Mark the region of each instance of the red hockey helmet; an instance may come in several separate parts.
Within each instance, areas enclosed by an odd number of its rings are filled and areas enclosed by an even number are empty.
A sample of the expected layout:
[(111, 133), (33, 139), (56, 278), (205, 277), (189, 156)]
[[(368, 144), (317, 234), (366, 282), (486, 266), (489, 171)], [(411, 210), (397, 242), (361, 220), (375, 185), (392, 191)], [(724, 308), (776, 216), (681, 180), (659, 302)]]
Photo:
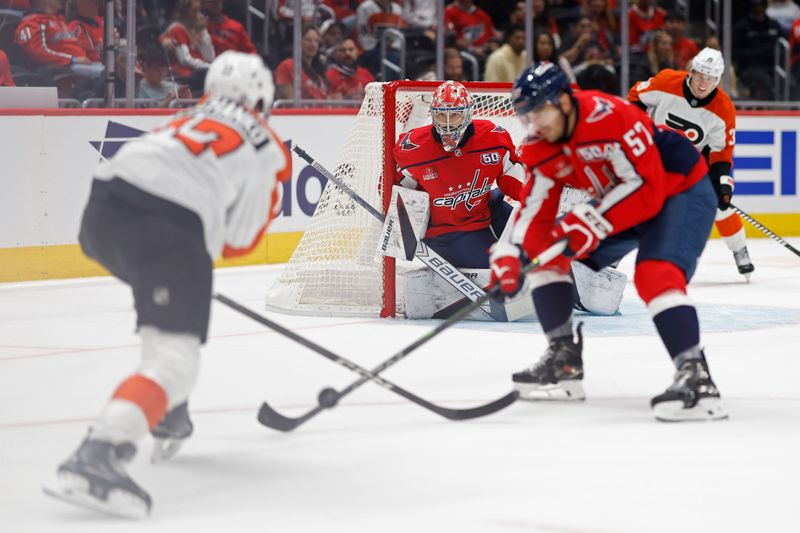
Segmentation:
[(472, 118), (473, 104), (472, 98), (467, 89), (460, 83), (452, 81), (446, 81), (436, 88), (431, 103), (430, 110), (434, 128), (441, 138), (444, 150), (449, 152), (455, 149), (461, 141), (466, 130), (471, 123)]

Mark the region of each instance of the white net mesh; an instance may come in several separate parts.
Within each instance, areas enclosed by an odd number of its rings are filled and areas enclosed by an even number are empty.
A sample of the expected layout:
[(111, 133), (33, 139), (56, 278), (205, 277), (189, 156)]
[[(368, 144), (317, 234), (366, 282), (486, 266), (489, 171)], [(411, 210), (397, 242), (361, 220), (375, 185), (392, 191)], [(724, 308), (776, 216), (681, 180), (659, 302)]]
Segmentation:
[[(378, 316), (383, 306), (385, 292), (394, 288), (394, 283), (386, 283), (382, 264), (373, 260), (382, 223), (330, 182), (325, 188), (309, 225), (284, 271), (267, 293), (266, 301), (269, 308), (289, 312), (342, 316)], [(333, 173), (376, 209), (382, 211), (382, 196), (385, 185), (391, 187), (392, 176), (384, 177), (385, 157), (391, 157), (392, 146), (384, 146), (384, 128), (394, 126), (394, 141), (405, 131), (430, 123), (429, 102), (436, 85), (402, 81), (396, 85), (375, 83), (369, 85), (355, 124), (347, 137)], [(515, 115), (510, 98), (510, 87), (488, 89), (480, 84), (467, 84), (474, 101), (473, 119), (488, 119), (508, 130), (516, 144), (525, 136)], [(394, 91), (396, 103), (393, 110), (386, 110), (384, 102), (389, 91)]]

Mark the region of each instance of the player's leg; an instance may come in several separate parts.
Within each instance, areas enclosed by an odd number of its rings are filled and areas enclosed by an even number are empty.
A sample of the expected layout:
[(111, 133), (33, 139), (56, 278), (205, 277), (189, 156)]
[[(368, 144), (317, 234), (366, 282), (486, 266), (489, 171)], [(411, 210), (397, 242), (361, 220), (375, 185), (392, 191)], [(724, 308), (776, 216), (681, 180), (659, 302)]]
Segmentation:
[(135, 455), (137, 441), (158, 425), (169, 411), (175, 410), (174, 438), (187, 437), (188, 414), (182, 409), (195, 382), (199, 365), (199, 348), (207, 333), (211, 291), (211, 263), (202, 241), (202, 226), (187, 228), (157, 214), (143, 212), (124, 202), (108, 200), (87, 209), (81, 232), (81, 244), (113, 272), (119, 272), (132, 286), (142, 341), (142, 361), (137, 371), (122, 382), (76, 452), (60, 465), (56, 479), (46, 490), (50, 494), (79, 505), (122, 516), (143, 517), (150, 511), (150, 496), (127, 475), (125, 466)]
[(489, 248), (496, 240), (490, 229), (471, 231), (459, 231), (425, 239), (425, 243), (456, 268), (489, 268)]
[(719, 393), (711, 378), (703, 349), (700, 344), (700, 328), (696, 310), (686, 293), (686, 285), (693, 275), (713, 221), (715, 196), (708, 180), (702, 180), (689, 190), (666, 201), (660, 214), (640, 226), (641, 240), (634, 280), (637, 290), (647, 306), (657, 330), (677, 370), (672, 385), (662, 394), (650, 401), (657, 419), (670, 421), (719, 419), (727, 416), (720, 402)]
[[(586, 397), (583, 388), (582, 335), (579, 324), (577, 331), (573, 334), (573, 309), (575, 301), (575, 292), (571, 276), (567, 273), (569, 267), (566, 263), (561, 266), (539, 270), (527, 276), (533, 288), (532, 295), (536, 312), (548, 342), (548, 347), (538, 362), (531, 367), (513, 375), (512, 380), (522, 399), (531, 400), (581, 400)], [(622, 258), (636, 247), (639, 239), (634, 231), (627, 231), (604, 240), (585, 262), (590, 268), (598, 270)]]
[(716, 227), (726, 245), (733, 254), (739, 273), (745, 276), (749, 280), (750, 274), (754, 271), (754, 267), (750, 259), (746, 244), (745, 231), (741, 219), (737, 213), (731, 209), (723, 210), (718, 209), (716, 213), (715, 222)]

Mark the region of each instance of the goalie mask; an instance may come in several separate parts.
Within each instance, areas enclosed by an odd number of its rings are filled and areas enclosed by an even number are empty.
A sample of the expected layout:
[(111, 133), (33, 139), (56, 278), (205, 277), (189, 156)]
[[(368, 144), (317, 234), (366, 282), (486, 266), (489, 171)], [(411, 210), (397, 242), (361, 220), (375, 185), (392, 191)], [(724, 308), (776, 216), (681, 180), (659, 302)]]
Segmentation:
[(450, 152), (457, 148), (472, 120), (473, 103), (471, 96), (465, 87), (460, 82), (448, 81), (439, 86), (434, 92), (430, 108), (433, 125), (442, 142), (443, 150)]

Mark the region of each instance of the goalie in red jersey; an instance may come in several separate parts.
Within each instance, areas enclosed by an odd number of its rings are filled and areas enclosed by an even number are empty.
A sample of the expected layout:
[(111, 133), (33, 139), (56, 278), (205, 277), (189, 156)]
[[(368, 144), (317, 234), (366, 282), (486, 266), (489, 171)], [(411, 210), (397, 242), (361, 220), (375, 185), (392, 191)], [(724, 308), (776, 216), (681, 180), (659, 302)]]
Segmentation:
[[(546, 62), (524, 71), (514, 87), (515, 110), (534, 135), (521, 148), (520, 157), (531, 173), (524, 194), (524, 204), (512, 227), (510, 242), (501, 241), (493, 247), (491, 259), (493, 278), (504, 294), (512, 294), (520, 288), (519, 272), (525, 257), (533, 258), (556, 243), (565, 243), (564, 252), (531, 273), (534, 306), (550, 345), (541, 359), (531, 368), (513, 375), (513, 380), (523, 396), (532, 399), (584, 399), (581, 326), (577, 331), (577, 342), (573, 340), (571, 299), (572, 284), (567, 272), (572, 261), (580, 261), (595, 269), (611, 264), (638, 247), (634, 282), (677, 369), (673, 385), (650, 401), (657, 419), (670, 421), (719, 419), (728, 417), (710, 375), (700, 340), (699, 320), (686, 290), (713, 223), (717, 201), (710, 180), (706, 179), (708, 166), (689, 140), (677, 132), (658, 128), (644, 112), (624, 100), (598, 91), (572, 91), (565, 75), (556, 65)], [(560, 219), (557, 215), (560, 192), (566, 185), (585, 190), (593, 199), (577, 206)]]
[(439, 86), (433, 94), (430, 108), (433, 125), (416, 128), (401, 135), (393, 151), (398, 170), (395, 182), (403, 186), (428, 192), (430, 200), (430, 220), (425, 236), (426, 243), (457, 267), (472, 268), (488, 268), (488, 248), (499, 238), (512, 209), (503, 199), (504, 194), (519, 201), (524, 179), (524, 170), (517, 160), (516, 149), (509, 133), (489, 120), (472, 119), (473, 104), (471, 95), (461, 83), (448, 81)]

